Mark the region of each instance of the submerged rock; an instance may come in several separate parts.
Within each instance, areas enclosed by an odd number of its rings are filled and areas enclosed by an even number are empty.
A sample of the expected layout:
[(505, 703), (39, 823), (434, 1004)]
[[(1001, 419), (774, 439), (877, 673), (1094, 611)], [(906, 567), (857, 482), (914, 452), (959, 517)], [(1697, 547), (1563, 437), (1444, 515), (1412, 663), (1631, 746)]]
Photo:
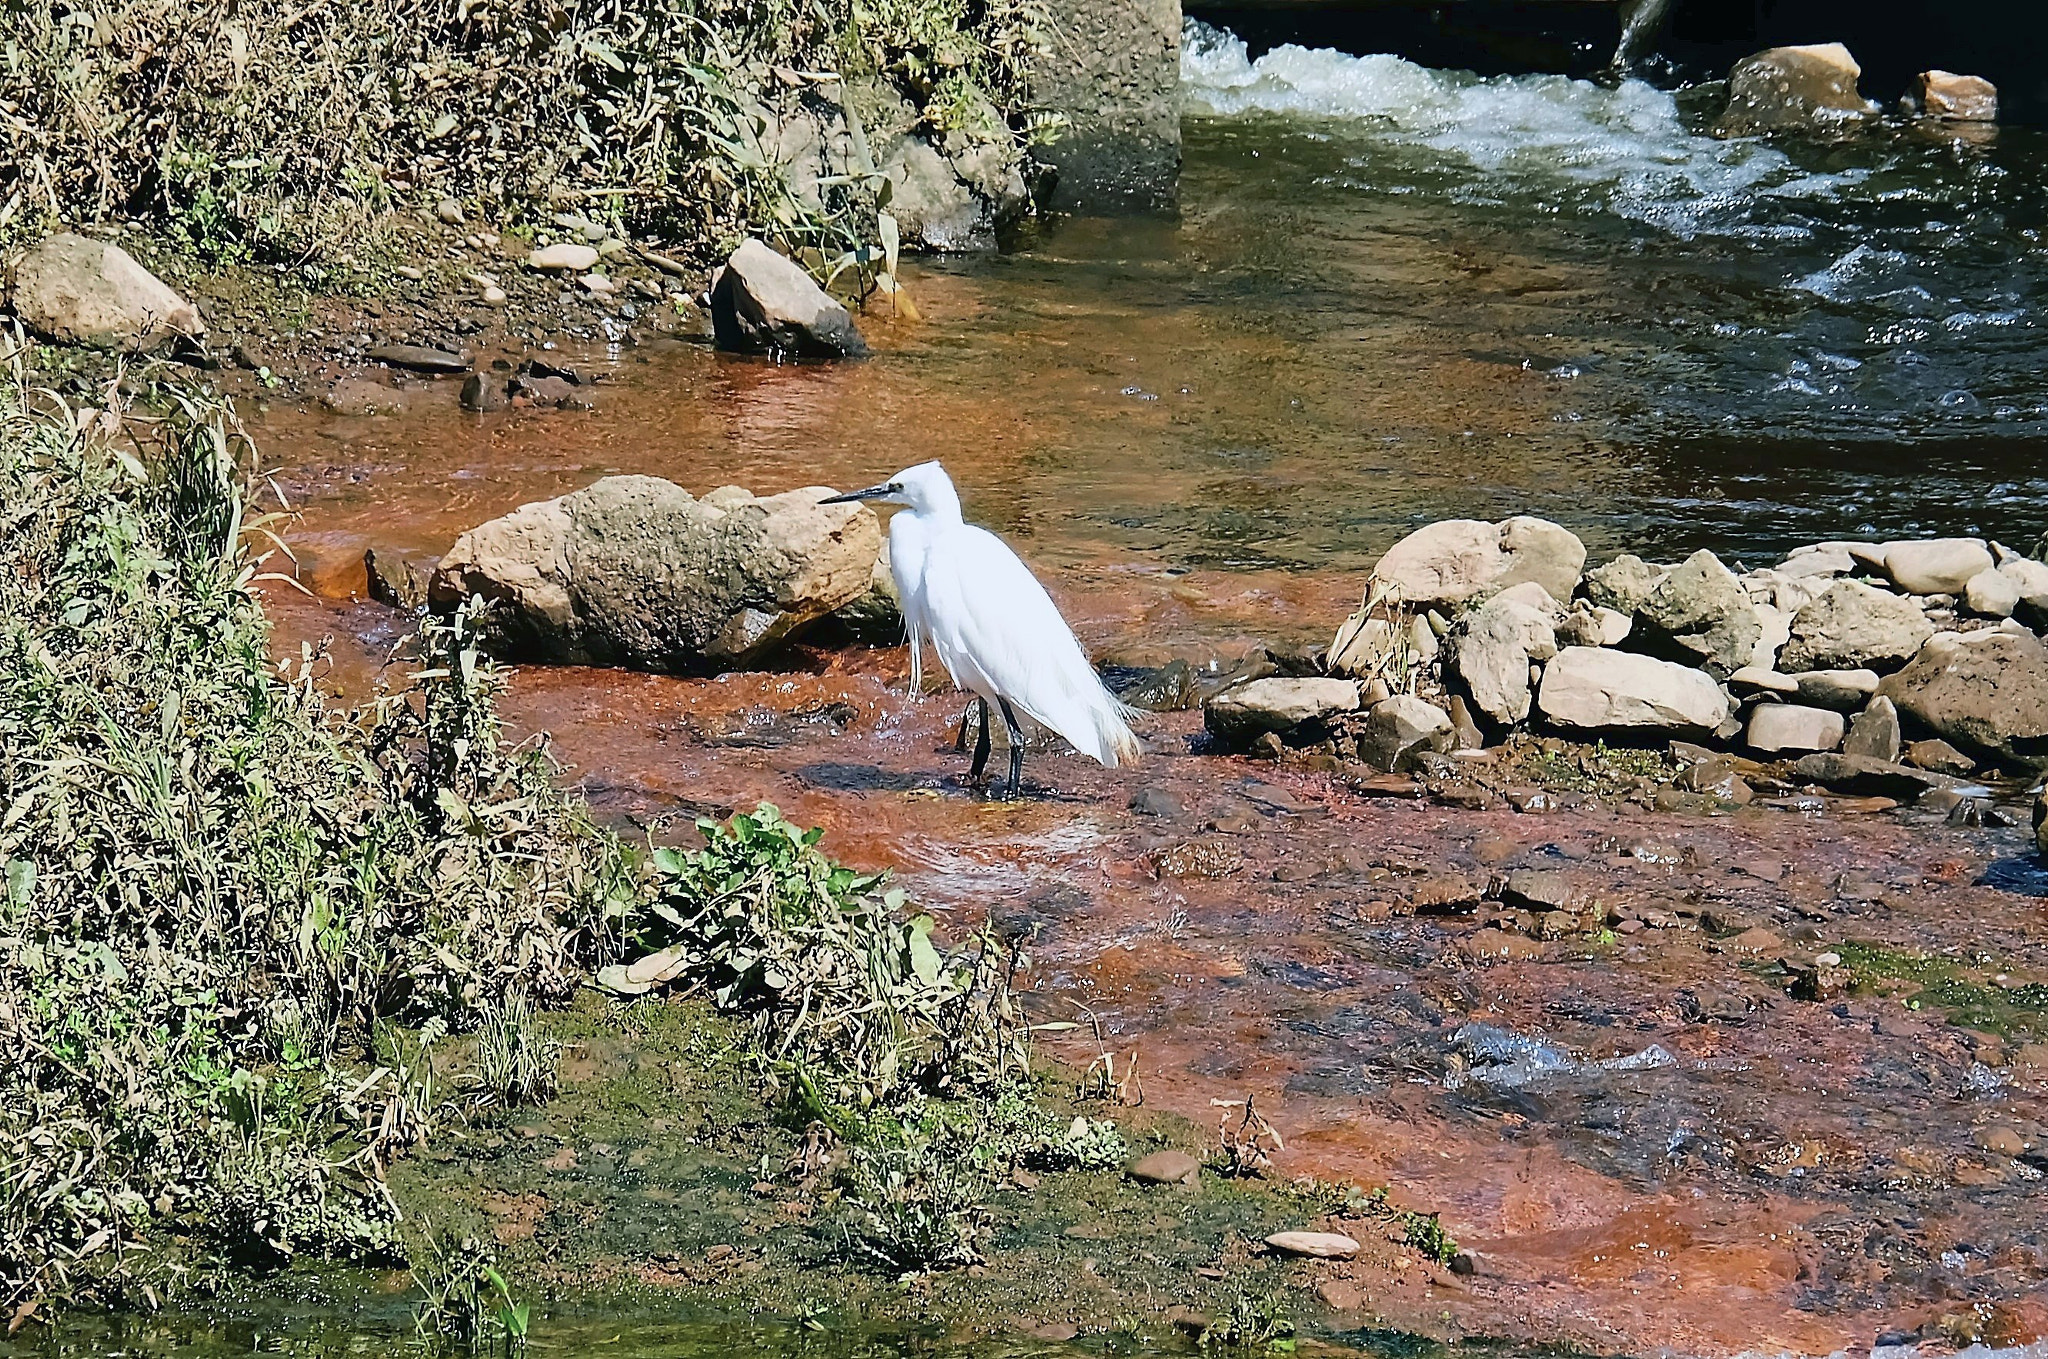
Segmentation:
[(1877, 113), (1875, 105), (1864, 99), (1857, 88), (1862, 68), (1840, 42), (1771, 48), (1741, 60), (1731, 69), (1728, 81), (1728, 105), (1712, 130), (1718, 137), (1736, 137), (1787, 131), (1837, 135), (1860, 128)]
[(1713, 732), (1728, 716), (1727, 700), (1719, 684), (1700, 670), (1642, 655), (1595, 648), (1573, 647), (1562, 650), (1546, 667), (1536, 701), (1544, 717), (1557, 726), (1584, 731), (1624, 729), (1694, 734)]
[(1968, 634), (1942, 633), (1929, 640), (1909, 665), (1884, 681), (1880, 689), (1904, 715), (1951, 742), (2007, 764), (2048, 764), (2048, 650), (2040, 639), (2008, 622), (2002, 627)]
[(747, 665), (868, 591), (882, 540), (878, 521), (864, 505), (820, 505), (829, 488), (811, 487), (762, 498), (732, 486), (698, 497), (661, 478), (618, 475), (569, 495), (526, 505), (462, 535), (436, 569), (430, 594), (436, 608), (450, 608), (472, 594), (498, 602), (498, 646), (511, 654), (564, 663), (621, 665), (654, 670), (714, 670)]
[(1307, 722), (1359, 710), (1361, 694), (1357, 681), (1328, 678), (1300, 678), (1272, 677), (1243, 683), (1214, 696), (1204, 706), (1204, 722), (1209, 733), (1228, 746), (1241, 748), (1266, 733), (1283, 734)]
[(803, 269), (755, 238), (742, 243), (714, 279), (709, 298), (717, 346), (728, 351), (784, 354), (799, 357), (857, 357), (869, 353), (846, 308), (820, 288)]
[(150, 353), (180, 340), (202, 338), (207, 330), (196, 307), (169, 287), (117, 245), (70, 233), (57, 233), (28, 250), (15, 265), (8, 301), (15, 316), (30, 330), (53, 341), (127, 353)]
[(1533, 580), (1555, 599), (1569, 599), (1578, 586), (1585, 559), (1584, 545), (1573, 533), (1552, 522), (1528, 516), (1519, 516), (1494, 524), (1473, 520), (1444, 520), (1416, 530), (1390, 548), (1374, 569), (1375, 578), (1396, 590), (1399, 600), (1415, 608), (1455, 608), (1518, 583)]

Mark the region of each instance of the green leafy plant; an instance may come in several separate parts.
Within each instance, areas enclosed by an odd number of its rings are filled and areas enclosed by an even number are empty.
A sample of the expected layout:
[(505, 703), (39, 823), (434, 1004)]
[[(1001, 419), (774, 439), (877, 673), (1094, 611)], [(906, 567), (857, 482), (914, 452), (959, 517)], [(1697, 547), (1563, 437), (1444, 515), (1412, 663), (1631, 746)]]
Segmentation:
[(1294, 1337), (1296, 1329), (1279, 1297), (1271, 1293), (1240, 1293), (1227, 1314), (1201, 1332), (1199, 1347), (1290, 1353), (1296, 1349)]
[(489, 1247), (475, 1238), (434, 1241), (417, 1254), (412, 1271), (423, 1296), (414, 1310), (416, 1332), (423, 1338), (475, 1351), (493, 1349), (508, 1355), (526, 1352), (531, 1320), (530, 1305), (516, 1300)]

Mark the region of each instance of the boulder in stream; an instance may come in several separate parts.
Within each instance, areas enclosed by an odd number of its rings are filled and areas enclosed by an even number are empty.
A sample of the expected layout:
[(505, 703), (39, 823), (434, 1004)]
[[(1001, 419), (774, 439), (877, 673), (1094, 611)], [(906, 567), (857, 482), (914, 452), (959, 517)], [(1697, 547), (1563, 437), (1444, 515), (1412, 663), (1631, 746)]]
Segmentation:
[(1863, 127), (1876, 114), (1876, 106), (1863, 98), (1858, 89), (1861, 67), (1842, 43), (1774, 47), (1742, 59), (1729, 71), (1727, 107), (1713, 128), (1714, 135), (1725, 138), (1784, 132), (1837, 135)]
[(801, 267), (755, 238), (743, 241), (712, 281), (710, 303), (717, 347), (736, 352), (772, 353), (798, 357), (856, 357), (869, 351), (845, 307), (826, 293)]
[(1992, 555), (1983, 540), (1971, 538), (1938, 539), (1890, 542), (1883, 545), (1885, 571), (1896, 587), (1904, 593), (1924, 595), (1938, 594), (1961, 595), (1975, 576), (1994, 567)]
[(1916, 75), (1905, 101), (1911, 111), (1923, 117), (1955, 122), (1996, 122), (1998, 115), (1998, 93), (1995, 85), (1983, 77), (1931, 69)]
[(462, 535), (436, 568), (430, 592), (433, 606), (447, 609), (476, 594), (500, 604), (493, 617), (497, 648), (516, 658), (700, 673), (750, 665), (821, 618), (871, 592), (882, 535), (873, 512), (860, 504), (820, 505), (830, 488), (810, 487), (761, 498), (739, 487), (723, 487), (700, 498), (661, 478), (617, 475), (553, 500), (530, 503)]

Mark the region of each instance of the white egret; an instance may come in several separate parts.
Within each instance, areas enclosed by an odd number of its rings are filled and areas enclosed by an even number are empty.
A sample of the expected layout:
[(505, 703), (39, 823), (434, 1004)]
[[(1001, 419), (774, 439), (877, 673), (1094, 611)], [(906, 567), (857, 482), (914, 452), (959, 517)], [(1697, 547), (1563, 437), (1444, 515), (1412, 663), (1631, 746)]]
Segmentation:
[(1018, 711), (1109, 768), (1136, 760), (1141, 749), (1126, 720), (1130, 710), (1106, 690), (1069, 627), (1031, 571), (998, 536), (964, 521), (957, 492), (942, 466), (935, 460), (906, 469), (886, 483), (826, 499), (826, 503), (869, 501), (901, 507), (889, 525), (889, 552), (912, 654), (912, 695), (920, 692), (922, 647), (929, 641), (958, 687), (977, 695), (981, 722), (969, 778), (980, 780), (990, 754), (990, 704), (1000, 709), (1008, 734), (1010, 770), (1006, 796), (1018, 795), (1024, 750)]

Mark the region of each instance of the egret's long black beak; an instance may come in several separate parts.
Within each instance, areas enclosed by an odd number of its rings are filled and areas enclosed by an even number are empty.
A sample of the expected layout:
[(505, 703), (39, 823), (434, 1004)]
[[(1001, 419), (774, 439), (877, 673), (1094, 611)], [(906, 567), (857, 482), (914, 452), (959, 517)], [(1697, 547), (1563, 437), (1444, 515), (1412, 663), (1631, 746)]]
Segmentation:
[(902, 491), (901, 483), (891, 482), (825, 498), (817, 503), (828, 504), (862, 501), (894, 495)]

